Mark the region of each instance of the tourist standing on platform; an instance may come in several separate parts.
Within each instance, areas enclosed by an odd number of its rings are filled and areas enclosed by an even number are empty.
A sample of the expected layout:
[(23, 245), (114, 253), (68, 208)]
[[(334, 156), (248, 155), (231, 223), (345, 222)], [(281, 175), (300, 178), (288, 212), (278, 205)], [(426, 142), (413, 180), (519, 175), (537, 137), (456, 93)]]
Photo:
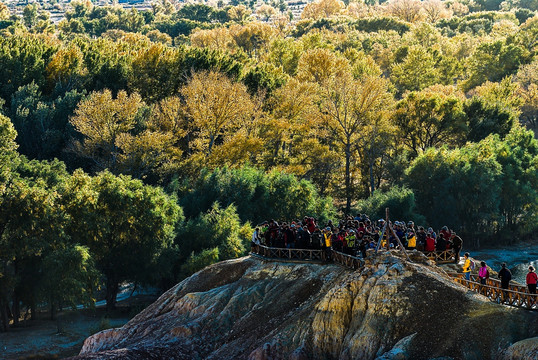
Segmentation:
[[(509, 284), (511, 280), (512, 276), (510, 270), (506, 268), (506, 263), (503, 263), (502, 266), (501, 270), (498, 272), (498, 276), (501, 280), (501, 288), (505, 290), (509, 288)], [(503, 290), (503, 292), (503, 302), (506, 294)]]
[(425, 243), (425, 248), (424, 246), (425, 251), (430, 252), (436, 251), (435, 250), (435, 245), (436, 247), (435, 239), (432, 234), (432, 233), (429, 232), (427, 235)]
[(528, 287), (529, 293), (534, 294), (536, 294), (537, 285), (538, 281), (538, 275), (534, 272), (535, 270), (533, 266), (529, 266), (529, 271), (526, 277), (526, 283)]
[(315, 250), (321, 249), (325, 248), (325, 243), (323, 234), (317, 225), (314, 231), (311, 236), (311, 248)]
[(478, 276), (481, 284), (486, 285), (486, 282), (489, 277), (489, 273), (485, 262), (481, 260), (480, 265), (481, 265), (479, 269)]
[(452, 242), (453, 246), (453, 250), (455, 259), (455, 263), (458, 264), (460, 259), (460, 252), (463, 244), (463, 240), (454, 232), (452, 232), (451, 237)]
[(466, 280), (470, 281), (471, 265), (471, 261), (469, 257), (470, 255), (469, 253), (465, 253), (464, 255), (464, 259), (463, 272)]
[(331, 248), (332, 250), (331, 238), (332, 236), (331, 227), (327, 226), (324, 230), (323, 232), (324, 242), (324, 249), (326, 253), (326, 257), (328, 261), (329, 260), (331, 259)]
[(421, 251), (424, 251), (426, 246), (426, 241), (427, 235), (423, 226), (419, 226), (418, 229), (418, 231), (416, 235), (417, 239), (417, 249)]
[(260, 232), (259, 228), (256, 228), (252, 236), (251, 247), (253, 247), (257, 245), (260, 245)]

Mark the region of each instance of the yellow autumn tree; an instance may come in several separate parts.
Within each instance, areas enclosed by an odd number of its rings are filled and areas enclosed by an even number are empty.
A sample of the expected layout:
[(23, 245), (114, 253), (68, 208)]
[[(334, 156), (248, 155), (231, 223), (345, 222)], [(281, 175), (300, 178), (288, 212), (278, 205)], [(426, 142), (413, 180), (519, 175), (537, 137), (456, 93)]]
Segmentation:
[(325, 18), (340, 14), (345, 8), (345, 4), (339, 0), (321, 0), (319, 1), (310, 3), (306, 5), (301, 16), (304, 19), (314, 19)]
[(70, 44), (69, 46), (58, 50), (52, 57), (45, 70), (47, 75), (47, 79), (51, 88), (57, 85), (61, 85), (66, 92), (77, 86), (87, 72), (84, 62), (82, 51), (75, 44)]
[(231, 49), (235, 46), (234, 40), (230, 32), (227, 28), (221, 27), (222, 28), (208, 29), (199, 29), (194, 31), (190, 36), (191, 45), (201, 47), (217, 50)]
[(120, 91), (115, 99), (108, 89), (101, 92), (93, 92), (85, 99), (80, 102), (70, 122), (84, 137), (82, 141), (75, 141), (73, 149), (81, 156), (91, 159), (98, 169), (109, 169), (113, 172), (118, 171), (118, 156), (120, 151), (117, 141), (121, 134), (128, 133), (134, 128), (137, 113), (143, 105), (141, 97), (136, 93), (129, 96), (125, 91)]
[(354, 195), (355, 181), (353, 174), (357, 170), (354, 166), (356, 159), (356, 144), (365, 134), (365, 129), (378, 115), (380, 111), (385, 111), (390, 105), (392, 97), (388, 91), (388, 82), (380, 77), (365, 75), (359, 79), (354, 79), (351, 66), (348, 60), (338, 56), (325, 49), (317, 49), (308, 51), (300, 60), (298, 73), (299, 78), (308, 81), (315, 81), (318, 87), (318, 101), (323, 124), (327, 132), (327, 138), (340, 155), (344, 163), (344, 197), (346, 201), (345, 209), (348, 213), (351, 208), (351, 201)]
[(161, 175), (165, 169), (170, 169), (181, 160), (182, 151), (178, 143), (185, 134), (185, 130), (181, 129), (181, 122), (175, 112), (180, 110), (177, 101), (160, 102), (159, 111), (155, 111), (147, 120), (141, 114), (146, 105), (137, 93), (129, 95), (124, 91), (120, 91), (115, 99), (109, 89), (104, 91), (91, 93), (88, 97), (80, 102), (70, 122), (83, 136), (82, 141), (74, 140), (72, 144), (72, 150), (80, 156), (90, 159), (98, 170), (108, 169), (112, 172), (129, 174), (137, 178), (141, 178), (150, 175)]
[(8, 8), (4, 3), (0, 1), (0, 20), (5, 20), (9, 18), (10, 16), (10, 12)]
[(391, 0), (388, 4), (386, 8), (388, 13), (393, 16), (397, 17), (405, 21), (413, 23), (418, 21), (422, 19), (422, 5), (420, 0)]
[(320, 84), (327, 82), (336, 74), (344, 73), (349, 67), (349, 62), (344, 58), (338, 56), (333, 52), (327, 49), (321, 48), (318, 48), (309, 50), (301, 56), (298, 65), (298, 73), (297, 75), (299, 80), (313, 82)]
[(216, 144), (222, 144), (226, 138), (242, 127), (253, 116), (254, 104), (244, 85), (233, 81), (221, 73), (211, 71), (209, 72), (202, 72), (194, 74), (187, 85), (180, 90), (185, 100), (185, 112), (190, 121), (190, 128), (194, 137), (193, 146), (195, 150), (202, 152), (209, 158)]
[(244, 50), (247, 54), (255, 56), (258, 55), (259, 51), (267, 48), (276, 31), (271, 25), (259, 22), (252, 22), (245, 25), (237, 25), (230, 27), (230, 32), (237, 45)]

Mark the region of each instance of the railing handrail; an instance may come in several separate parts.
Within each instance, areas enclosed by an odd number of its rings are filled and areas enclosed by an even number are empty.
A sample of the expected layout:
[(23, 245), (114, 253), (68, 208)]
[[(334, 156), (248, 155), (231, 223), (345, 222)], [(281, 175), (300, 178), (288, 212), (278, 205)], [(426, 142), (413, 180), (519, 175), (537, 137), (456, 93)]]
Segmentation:
[(310, 251), (323, 252), (323, 249), (312, 249), (294, 248), (289, 248), (273, 247), (269, 247), (265, 245), (260, 244), (256, 244), (256, 246), (268, 249), (271, 249), (287, 251), (289, 250), (294, 251)]
[(506, 292), (523, 295), (527, 295), (531, 296), (538, 297), (538, 294), (532, 294), (527, 292), (523, 292), (509, 289), (510, 288), (506, 289), (490, 285), (484, 284), (482, 284), (478, 282), (470, 280), (467, 280), (463, 278), (458, 277), (454, 277), (455, 281), (460, 281), (486, 288), (488, 288), (501, 291)]
[[(325, 260), (326, 249), (298, 249), (270, 247), (260, 244), (255, 244), (253, 248), (256, 247), (266, 250), (267, 253), (272, 253), (273, 256), (275, 252), (289, 253), (290, 255), (292, 252), (298, 254), (302, 253), (307, 252), (318, 254), (319, 259), (323, 261)], [(364, 265), (364, 260), (360, 258), (347, 254), (330, 249), (331, 254), (336, 255), (335, 258), (339, 257), (348, 259), (352, 262), (350, 265), (343, 261), (335, 261), (338, 263), (351, 268), (355, 269), (360, 267)], [(262, 251), (254, 251), (256, 254), (264, 256), (264, 255), (259, 253)], [(276, 257), (282, 259), (290, 259), (291, 257)], [(357, 266), (354, 266), (356, 262)], [(313, 257), (311, 255), (310, 259)]]
[[(488, 279), (491, 284), (483, 284), (474, 280), (478, 277), (473, 274), (470, 281), (464, 278), (464, 274), (455, 272), (446, 272), (449, 276), (459, 283), (473, 291), (480, 293), (484, 290), (484, 295), (493, 301), (508, 298), (508, 304), (515, 307), (521, 307), (533, 310), (538, 310), (538, 294), (532, 294), (525, 292), (526, 287), (520, 284), (512, 284), (506, 289), (499, 287), (500, 280), (494, 279)], [(364, 259), (355, 256), (331, 249), (297, 249), (270, 247), (260, 244), (255, 244), (252, 248), (252, 252), (265, 257), (288, 260), (311, 260), (327, 261), (326, 255), (331, 255), (330, 257), (334, 262), (355, 270), (364, 266)], [(440, 253), (451, 251), (446, 250)], [(309, 252), (310, 256), (305, 257)]]
[[(510, 280), (509, 285), (509, 287), (511, 287), (526, 288), (526, 286), (517, 282), (513, 280)], [(447, 272), (450, 276), (455, 277), (463, 278), (464, 274), (463, 273), (451, 272)], [(499, 288), (502, 281), (499, 279), (488, 277), (487, 280), (493, 283), (498, 284), (499, 284)], [(478, 275), (474, 274), (470, 274), (471, 278), (478, 278)]]

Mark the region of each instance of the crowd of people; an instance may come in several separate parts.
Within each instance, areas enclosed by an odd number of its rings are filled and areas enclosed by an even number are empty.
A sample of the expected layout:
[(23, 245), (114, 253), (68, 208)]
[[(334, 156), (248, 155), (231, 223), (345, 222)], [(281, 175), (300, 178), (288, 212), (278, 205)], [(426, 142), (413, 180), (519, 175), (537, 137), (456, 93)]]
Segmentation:
[(420, 226), (416, 227), (413, 221), (406, 222), (400, 221), (390, 222), (392, 231), (385, 227), (385, 219), (372, 220), (365, 214), (358, 214), (354, 217), (349, 216), (336, 224), (329, 220), (326, 224), (319, 224), (313, 217), (305, 217), (301, 220), (278, 222), (274, 220), (266, 221), (256, 227), (252, 239), (253, 244), (259, 244), (279, 248), (318, 249), (333, 250), (355, 256), (359, 254), (364, 258), (368, 255), (366, 250), (376, 248), (384, 228), (387, 235), (382, 241), (382, 246), (386, 246), (388, 241), (389, 247), (394, 248), (404, 247), (410, 250), (415, 249), (428, 252), (452, 250), (455, 255), (456, 262), (459, 262), (459, 254), (463, 244), (463, 240), (445, 225), (437, 234), (431, 227), (427, 228)]
[[(319, 224), (314, 217), (305, 217), (301, 220), (287, 221), (276, 221), (272, 219), (259, 224), (252, 235), (252, 244), (278, 248), (325, 250), (329, 259), (332, 250), (355, 256), (366, 258), (368, 249), (375, 249), (378, 245), (386, 246), (388, 241), (389, 247), (394, 248), (404, 247), (409, 250), (416, 250), (428, 252), (453, 250), (455, 263), (459, 263), (463, 240), (452, 230), (444, 225), (438, 233), (431, 227), (415, 226), (414, 221), (395, 221), (390, 223), (391, 227), (385, 227), (385, 219), (372, 220), (365, 214), (358, 214), (354, 217), (349, 216), (341, 220), (336, 224), (329, 220), (326, 224)], [(530, 294), (536, 294), (538, 277), (531, 265), (526, 280)], [(505, 263), (501, 268), (498, 273), (502, 288), (508, 289), (512, 276)], [(470, 280), (471, 271), (474, 270), (474, 262), (470, 260), (469, 252), (464, 254), (463, 271), (466, 280)], [(486, 263), (482, 261), (478, 270), (478, 276), (480, 283), (485, 284), (489, 276), (489, 272)], [(386, 234), (380, 244), (379, 240), (384, 230)]]

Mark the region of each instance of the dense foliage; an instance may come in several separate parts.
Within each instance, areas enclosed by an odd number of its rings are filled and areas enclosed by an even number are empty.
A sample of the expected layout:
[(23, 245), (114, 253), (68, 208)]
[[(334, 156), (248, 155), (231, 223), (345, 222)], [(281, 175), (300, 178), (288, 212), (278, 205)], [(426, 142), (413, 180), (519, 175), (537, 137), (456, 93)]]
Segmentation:
[(65, 9), (65, 18), (54, 25), (47, 10), (61, 10), (62, 4), (28, 4), (18, 17), (0, 2), (0, 310), (4, 326), (18, 320), (21, 306), (49, 305), (53, 313), (58, 307), (93, 302), (94, 289), (104, 285), (111, 308), (121, 281), (166, 287), (208, 264), (245, 254), (252, 226), (269, 218), (289, 220), (307, 215), (326, 221), (338, 213), (365, 212), (382, 216), (387, 205), (395, 216), (434, 226), (450, 225), (473, 245), (511, 242), (538, 230), (538, 143), (533, 133), (538, 125), (538, 9), (536, 1), (464, 0), (317, 1), (307, 4), (297, 20), (284, 1), (256, 5), (254, 1), (235, 0), (216, 8), (203, 4), (178, 5), (162, 0), (143, 10), (93, 6), (90, 1), (72, 1)]

